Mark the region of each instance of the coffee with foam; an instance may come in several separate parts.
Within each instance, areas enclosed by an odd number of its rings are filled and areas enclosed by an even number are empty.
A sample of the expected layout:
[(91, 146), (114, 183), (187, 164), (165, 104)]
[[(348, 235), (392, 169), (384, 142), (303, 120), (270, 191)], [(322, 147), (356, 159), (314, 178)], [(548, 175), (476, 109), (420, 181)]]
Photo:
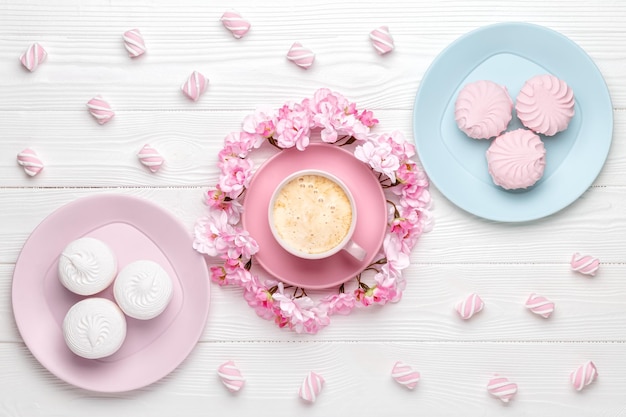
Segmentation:
[(324, 253), (332, 250), (342, 243), (351, 230), (353, 215), (351, 200), (341, 186), (331, 179), (321, 175), (311, 174), (303, 174), (287, 182), (277, 193), (272, 209), (273, 226), (276, 233), (284, 243), (297, 252), (314, 255)]

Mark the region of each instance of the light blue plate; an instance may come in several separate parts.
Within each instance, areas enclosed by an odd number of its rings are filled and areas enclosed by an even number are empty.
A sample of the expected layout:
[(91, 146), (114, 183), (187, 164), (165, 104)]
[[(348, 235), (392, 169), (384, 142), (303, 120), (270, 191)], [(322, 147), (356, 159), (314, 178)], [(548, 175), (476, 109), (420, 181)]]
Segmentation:
[[(540, 26), (524, 23), (503, 23), (488, 26), (472, 31), (453, 42), (436, 58), (425, 74), (418, 91), (414, 107), (414, 134), (419, 158), (432, 182), (450, 201), (470, 213), (486, 219), (507, 222), (519, 222), (537, 219), (550, 215), (566, 207), (583, 194), (596, 178), (605, 162), (611, 144), (613, 127), (613, 110), (607, 86), (600, 72), (591, 59), (578, 45), (559, 33)], [(550, 73), (562, 79), (573, 89), (575, 96), (575, 115), (566, 130), (551, 137), (543, 137), (547, 153), (544, 177), (528, 190), (507, 191), (495, 185), (488, 172), (485, 153), (491, 141), (471, 139), (458, 129), (454, 117), (454, 105), (458, 92), (467, 83), (484, 79), (506, 86), (513, 100), (527, 79), (543, 73)], [(514, 114), (508, 130), (523, 127)]]

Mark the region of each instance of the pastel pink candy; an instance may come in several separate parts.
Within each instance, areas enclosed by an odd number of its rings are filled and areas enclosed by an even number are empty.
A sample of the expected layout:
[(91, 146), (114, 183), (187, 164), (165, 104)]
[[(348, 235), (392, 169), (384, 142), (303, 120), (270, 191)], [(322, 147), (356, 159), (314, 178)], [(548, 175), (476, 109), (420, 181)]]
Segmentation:
[(493, 396), (501, 400), (502, 402), (507, 403), (514, 397), (518, 389), (517, 384), (509, 381), (508, 378), (496, 375), (489, 381), (487, 388), (488, 392)]
[(300, 387), (298, 393), (301, 398), (306, 401), (311, 403), (315, 402), (322, 389), (324, 382), (325, 382), (322, 376), (314, 372), (309, 372)]
[(554, 311), (555, 307), (554, 303), (542, 296), (532, 293), (527, 300), (525, 306), (532, 312), (544, 318), (549, 318)]
[(476, 293), (472, 293), (462, 300), (456, 305), (456, 310), (460, 317), (464, 320), (468, 320), (484, 308), (484, 303), (480, 297)]
[(307, 69), (312, 65), (315, 59), (315, 54), (309, 49), (305, 47), (299, 42), (294, 42), (287, 54), (287, 59), (302, 68)]
[(593, 276), (596, 274), (599, 268), (599, 259), (592, 256), (586, 255), (582, 255), (579, 253), (574, 253), (571, 259), (570, 266), (571, 264), (571, 269), (582, 274)]
[(129, 54), (130, 57), (133, 58), (140, 56), (146, 52), (146, 46), (142, 35), (138, 29), (132, 29), (124, 32), (123, 37), (124, 45)]
[(20, 60), (23, 66), (31, 72), (35, 70), (40, 64), (44, 62), (47, 56), (47, 53), (41, 45), (37, 43), (33, 43), (33, 44), (29, 46), (27, 50), (20, 56)]
[(398, 383), (402, 385), (411, 390), (415, 388), (420, 378), (420, 373), (416, 371), (408, 365), (398, 360), (395, 364), (392, 370), (392, 378)]
[(395, 47), (393, 38), (391, 35), (387, 26), (382, 26), (378, 28), (371, 31), (369, 35), (371, 41), (373, 46), (378, 54), (382, 55), (391, 52)]
[(232, 33), (234, 37), (238, 39), (242, 37), (250, 30), (251, 24), (245, 19), (236, 11), (227, 11), (222, 15), (221, 20), (225, 28), (229, 30)]
[(34, 150), (28, 148), (17, 154), (17, 160), (18, 164), (22, 166), (25, 172), (31, 177), (36, 175), (43, 170), (44, 166), (43, 163)]
[(96, 120), (101, 125), (106, 123), (110, 121), (115, 115), (115, 113), (108, 102), (100, 96), (96, 96), (87, 102), (87, 107), (90, 113)]
[(581, 390), (596, 380), (598, 375), (597, 370), (595, 365), (591, 360), (577, 367), (570, 375), (570, 380), (576, 390), (579, 391)]
[(218, 374), (222, 382), (230, 392), (237, 392), (241, 390), (245, 384), (245, 380), (242, 375), (241, 371), (239, 369), (231, 359), (221, 365), (218, 369)]
[(150, 169), (151, 172), (155, 173), (160, 169), (164, 162), (163, 158), (157, 150), (152, 147), (147, 143), (138, 153), (138, 157), (141, 163)]
[(205, 91), (208, 85), (208, 81), (205, 76), (195, 70), (181, 87), (182, 92), (189, 98), (196, 102)]

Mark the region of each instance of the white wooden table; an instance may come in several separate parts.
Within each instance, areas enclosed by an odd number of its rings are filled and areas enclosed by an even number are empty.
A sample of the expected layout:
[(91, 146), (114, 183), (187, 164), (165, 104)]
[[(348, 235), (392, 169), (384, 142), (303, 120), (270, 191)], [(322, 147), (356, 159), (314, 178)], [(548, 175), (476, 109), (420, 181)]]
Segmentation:
[[(371, 2), (354, 1), (256, 2), (159, 1), (6, 0), (0, 3), (0, 377), (0, 416), (204, 416), (216, 413), (234, 415), (448, 415), (626, 416), (626, 102), (626, 2), (599, 0), (462, 1), (454, 0)], [(190, 229), (203, 212), (202, 193), (217, 181), (216, 155), (227, 132), (238, 129), (243, 118), (260, 105), (278, 106), (287, 100), (304, 98), (320, 87), (330, 87), (376, 113), (382, 131), (399, 129), (412, 138), (412, 105), (423, 74), (439, 52), (459, 36), (481, 26), (502, 21), (528, 21), (560, 31), (585, 49), (597, 64), (609, 86), (614, 108), (614, 137), (607, 163), (592, 187), (571, 206), (542, 220), (521, 224), (503, 224), (476, 218), (453, 205), (433, 187), (435, 229), (421, 239), (412, 255), (408, 287), (401, 303), (340, 317), (316, 336), (293, 334), (255, 316), (236, 289), (212, 287), (209, 317), (203, 336), (187, 360), (163, 380), (136, 391), (113, 395), (93, 393), (72, 387), (53, 376), (33, 358), (18, 333), (11, 307), (11, 278), (20, 249), (34, 228), (52, 211), (79, 197), (104, 193), (121, 193), (145, 198), (169, 210)], [(508, 406), (489, 396), (484, 386), (494, 372), (505, 374), (520, 385), (518, 395)], [(229, 395), (216, 376), (217, 366), (228, 359), (235, 360), (248, 381), (239, 395)], [(476, 320), (461, 322), (452, 310), (457, 299), (471, 290), (479, 293), (489, 304)], [(327, 383), (317, 402), (310, 407), (297, 398), (297, 387), (310, 369), (323, 374)], [(99, 127), (84, 109), (87, 100), (98, 93), (107, 96), (118, 113), (112, 123)], [(415, 391), (407, 391), (392, 381), (389, 370), (397, 359), (412, 364), (423, 376)], [(588, 359), (598, 365), (599, 380), (579, 394), (568, 384), (569, 372)], [(121, 46), (121, 32), (138, 26), (147, 41), (149, 53), (138, 61), (130, 60)], [(592, 280), (569, 271), (569, 256), (577, 251), (600, 257), (602, 271)], [(192, 103), (178, 89), (193, 69), (208, 75), (210, 87), (199, 103)], [(39, 176), (29, 179), (16, 163), (16, 153), (29, 145), (37, 149), (47, 166)], [(240, 11), (253, 25), (245, 38), (236, 41), (218, 20), (229, 7)], [(522, 304), (533, 290), (553, 299), (558, 309), (548, 322), (530, 314)], [(318, 55), (314, 66), (306, 72), (285, 60), (285, 53), (294, 41), (302, 41)], [(155, 176), (137, 162), (135, 152), (148, 141), (166, 157), (166, 166)], [(367, 33), (380, 25), (389, 25), (397, 50), (382, 57), (373, 52)], [(34, 41), (44, 44), (49, 60), (32, 74), (19, 65), (18, 56)]]

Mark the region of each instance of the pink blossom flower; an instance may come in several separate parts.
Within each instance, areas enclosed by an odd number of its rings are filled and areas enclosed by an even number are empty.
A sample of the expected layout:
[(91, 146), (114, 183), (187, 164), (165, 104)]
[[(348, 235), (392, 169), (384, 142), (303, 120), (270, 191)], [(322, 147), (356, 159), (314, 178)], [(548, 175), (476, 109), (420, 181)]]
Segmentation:
[(211, 280), (221, 286), (224, 286), (229, 284), (229, 283), (226, 278), (226, 272), (224, 267), (222, 266), (212, 266), (208, 269), (210, 269), (210, 276)]
[(355, 157), (360, 160), (369, 164), (371, 168), (378, 172), (382, 173), (388, 176), (394, 184), (396, 181), (396, 176), (395, 172), (400, 166), (400, 162), (397, 156), (392, 153), (392, 149), (389, 143), (368, 141), (363, 144), (358, 146), (357, 146), (354, 152)]
[(398, 238), (398, 236), (394, 234), (387, 234), (384, 239), (383, 244), (383, 250), (388, 264), (396, 270), (399, 271), (403, 270), (410, 265), (410, 260), (409, 256), (412, 248), (405, 239)]
[(199, 252), (212, 256), (224, 255), (228, 252), (234, 229), (229, 223), (227, 214), (225, 212), (216, 210), (209, 210), (209, 215), (201, 218), (197, 220), (194, 230), (194, 237), (193, 248)]
[(364, 125), (369, 128), (374, 127), (379, 122), (378, 120), (374, 118), (374, 116), (372, 112), (368, 110), (364, 110), (359, 114), (358, 118), (361, 122)]
[(334, 314), (347, 315), (352, 311), (355, 305), (355, 299), (354, 294), (344, 293), (337, 294), (332, 294), (325, 297), (320, 300), (320, 306), (325, 309), (330, 315)]
[(233, 225), (239, 223), (241, 215), (243, 211), (243, 205), (236, 199), (228, 197), (227, 194), (222, 191), (219, 186), (215, 188), (207, 191), (205, 203), (212, 209), (224, 211), (227, 215), (229, 223)]
[(226, 193), (229, 198), (237, 198), (248, 184), (251, 178), (253, 164), (249, 159), (235, 158), (227, 158), (221, 165), (221, 174), (219, 178), (219, 186), (222, 191)]
[(263, 286), (259, 285), (252, 285), (244, 289), (244, 298), (248, 303), (249, 306), (253, 308), (258, 316), (267, 320), (272, 320), (276, 315), (273, 301), (273, 297), (269, 290)]
[(404, 161), (414, 156), (415, 154), (415, 146), (411, 143), (407, 141), (402, 133), (398, 131), (395, 131), (390, 134), (383, 134), (378, 137), (377, 140), (379, 143), (388, 145), (391, 149), (391, 153), (397, 157), (400, 161)]
[(244, 119), (243, 126), (243, 130), (248, 133), (254, 135), (257, 140), (263, 141), (272, 137), (275, 132), (277, 120), (277, 116), (275, 111), (266, 109), (257, 109), (254, 113), (249, 115)]
[(308, 146), (310, 139), (310, 114), (307, 108), (297, 103), (293, 103), (285, 105), (279, 109), (274, 138), (281, 148), (290, 148), (295, 146), (298, 150), (303, 151)]
[(250, 236), (249, 232), (240, 228), (236, 228), (230, 236), (229, 247), (227, 253), (228, 257), (232, 259), (242, 258), (243, 259), (250, 259), (259, 249), (258, 242)]
[(312, 100), (305, 100), (304, 104), (310, 108), (313, 115), (312, 121), (313, 127), (317, 127), (322, 128), (321, 132), (321, 138), (324, 142), (333, 143), (338, 140), (339, 135), (353, 136), (359, 139), (364, 139), (369, 131), (369, 127), (362, 123), (358, 116), (355, 103), (350, 103), (345, 97), (328, 89), (323, 88), (316, 91)]
[(354, 296), (356, 300), (361, 304), (359, 305), (366, 307), (374, 304), (374, 298), (373, 294), (375, 289), (371, 287), (366, 290), (362, 287), (358, 287), (354, 292)]
[(258, 136), (244, 131), (245, 132), (232, 132), (227, 135), (224, 140), (224, 148), (218, 153), (218, 158), (221, 162), (231, 157), (246, 158), (250, 151), (260, 147), (263, 142), (264, 138)]

